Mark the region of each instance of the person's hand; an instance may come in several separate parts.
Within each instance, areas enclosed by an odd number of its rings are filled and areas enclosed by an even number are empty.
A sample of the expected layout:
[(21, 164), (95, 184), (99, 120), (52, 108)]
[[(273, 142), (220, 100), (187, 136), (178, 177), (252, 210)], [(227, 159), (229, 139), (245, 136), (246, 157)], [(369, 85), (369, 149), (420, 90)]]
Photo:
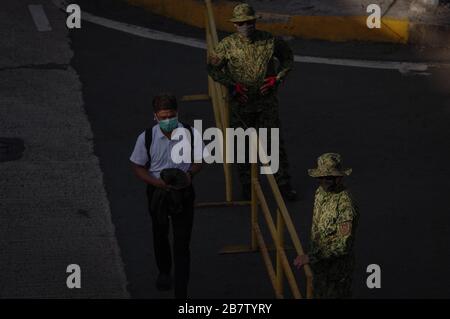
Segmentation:
[(308, 264), (310, 263), (308, 255), (299, 255), (299, 257), (298, 255), (294, 261), (294, 265), (298, 268), (296, 269), (300, 269), (303, 265)]
[(264, 81), (264, 85), (260, 88), (260, 92), (264, 95), (268, 93), (268, 92), (276, 87), (278, 83), (278, 80), (276, 76), (269, 76), (271, 77), (267, 77)]
[(238, 82), (235, 86), (235, 91), (238, 97), (238, 100), (240, 104), (244, 104), (247, 103), (248, 99), (248, 98), (247, 94), (248, 90), (245, 86), (239, 83)]
[(162, 179), (158, 179), (154, 184), (155, 187), (164, 189), (165, 190), (169, 190), (170, 186), (165, 183)]

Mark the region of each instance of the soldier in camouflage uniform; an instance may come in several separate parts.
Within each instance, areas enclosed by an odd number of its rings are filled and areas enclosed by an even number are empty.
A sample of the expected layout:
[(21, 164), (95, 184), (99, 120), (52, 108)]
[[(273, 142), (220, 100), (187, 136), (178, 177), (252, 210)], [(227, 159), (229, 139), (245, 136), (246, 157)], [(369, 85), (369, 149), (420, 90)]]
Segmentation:
[[(293, 54), (290, 48), (283, 40), (263, 31), (256, 30), (255, 25), (257, 17), (253, 9), (247, 4), (239, 4), (234, 8), (233, 17), (230, 21), (234, 23), (238, 32), (223, 39), (208, 58), (208, 72), (211, 77), (229, 88), (231, 99), (230, 103), (231, 109), (230, 123), (232, 127), (252, 127), (258, 130), (260, 127), (271, 128), (281, 128), (278, 109), (277, 89), (293, 66)], [(292, 200), (296, 199), (296, 193), (290, 185), (290, 177), (288, 173), (288, 161), (282, 136), (280, 136), (280, 168), (275, 176), (283, 194), (286, 198)], [(244, 197), (248, 198), (250, 193), (250, 164), (239, 164), (238, 168), (243, 189)]]
[(309, 254), (296, 257), (294, 264), (299, 268), (305, 264), (310, 262), (314, 275), (313, 286), (315, 298), (351, 298), (352, 275), (354, 266), (353, 244), (359, 215), (358, 209), (351, 195), (342, 182), (343, 176), (349, 176), (352, 169), (343, 169), (340, 155), (335, 153), (325, 153), (318, 158), (318, 168), (309, 170), (309, 175), (318, 179), (320, 185), (316, 192), (315, 197)]

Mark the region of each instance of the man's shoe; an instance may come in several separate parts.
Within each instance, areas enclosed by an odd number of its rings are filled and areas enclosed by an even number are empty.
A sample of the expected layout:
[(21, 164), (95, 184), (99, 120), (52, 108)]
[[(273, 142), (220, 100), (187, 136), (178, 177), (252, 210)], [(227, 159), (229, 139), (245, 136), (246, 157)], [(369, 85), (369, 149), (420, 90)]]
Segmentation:
[(168, 274), (166, 274), (160, 273), (156, 281), (156, 288), (160, 291), (166, 291), (171, 289), (172, 287), (172, 279), (170, 275)]
[(289, 201), (293, 201), (297, 200), (298, 196), (296, 190), (293, 189), (290, 184), (285, 184), (279, 186), (280, 191), (283, 197), (284, 198)]

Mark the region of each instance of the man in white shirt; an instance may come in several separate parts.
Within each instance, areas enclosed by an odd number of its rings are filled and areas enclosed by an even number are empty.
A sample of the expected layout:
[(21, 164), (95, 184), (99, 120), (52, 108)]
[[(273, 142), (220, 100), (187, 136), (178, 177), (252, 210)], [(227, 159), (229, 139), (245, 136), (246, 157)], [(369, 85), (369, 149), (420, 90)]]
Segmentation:
[[(169, 229), (168, 216), (163, 216), (154, 210), (155, 196), (164, 195), (165, 191), (170, 192), (172, 188), (159, 176), (164, 169), (178, 169), (185, 173), (189, 185), (184, 191), (181, 213), (169, 214), (172, 222), (174, 244), (173, 242), (175, 286), (175, 298), (186, 299), (190, 268), (190, 242), (193, 223), (195, 193), (191, 182), (193, 178), (202, 168), (203, 143), (192, 148), (190, 141), (190, 135), (194, 135), (196, 139), (201, 141), (200, 133), (187, 125), (178, 121), (178, 111), (176, 98), (169, 94), (162, 94), (153, 99), (154, 116), (159, 123), (139, 135), (133, 152), (130, 158), (135, 175), (147, 184), (147, 191), (149, 206), (149, 211), (152, 218), (154, 253), (159, 272), (156, 285), (159, 290), (171, 290), (171, 278), (172, 254), (169, 239)], [(179, 143), (187, 143), (183, 150), (190, 150), (192, 154), (188, 156), (189, 160), (180, 162), (181, 156), (174, 151), (179, 149)]]

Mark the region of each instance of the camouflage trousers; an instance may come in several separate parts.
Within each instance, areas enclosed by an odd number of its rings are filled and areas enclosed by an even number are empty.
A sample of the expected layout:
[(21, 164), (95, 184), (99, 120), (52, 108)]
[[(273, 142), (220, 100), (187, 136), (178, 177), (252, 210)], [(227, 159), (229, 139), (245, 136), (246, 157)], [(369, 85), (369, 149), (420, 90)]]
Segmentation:
[(346, 299), (352, 297), (352, 291), (353, 261), (348, 259), (343, 260), (339, 260), (327, 262), (319, 262), (313, 265), (312, 266), (314, 277), (313, 282), (314, 298), (321, 299)]
[[(244, 130), (251, 127), (257, 130), (260, 128), (267, 128), (268, 145), (267, 149), (270, 151), (270, 128), (279, 128), (279, 142), (280, 147), (279, 152), (279, 170), (275, 175), (278, 185), (284, 185), (290, 183), (290, 176), (288, 172), (289, 166), (283, 138), (281, 130), (281, 125), (279, 117), (278, 102), (276, 95), (270, 95), (266, 97), (252, 100), (248, 103), (244, 105), (240, 105), (236, 100), (232, 100), (231, 103), (230, 126), (234, 128), (242, 127)], [(248, 185), (251, 180), (251, 166), (248, 162), (248, 151), (247, 153), (246, 164), (237, 164), (241, 185)]]

